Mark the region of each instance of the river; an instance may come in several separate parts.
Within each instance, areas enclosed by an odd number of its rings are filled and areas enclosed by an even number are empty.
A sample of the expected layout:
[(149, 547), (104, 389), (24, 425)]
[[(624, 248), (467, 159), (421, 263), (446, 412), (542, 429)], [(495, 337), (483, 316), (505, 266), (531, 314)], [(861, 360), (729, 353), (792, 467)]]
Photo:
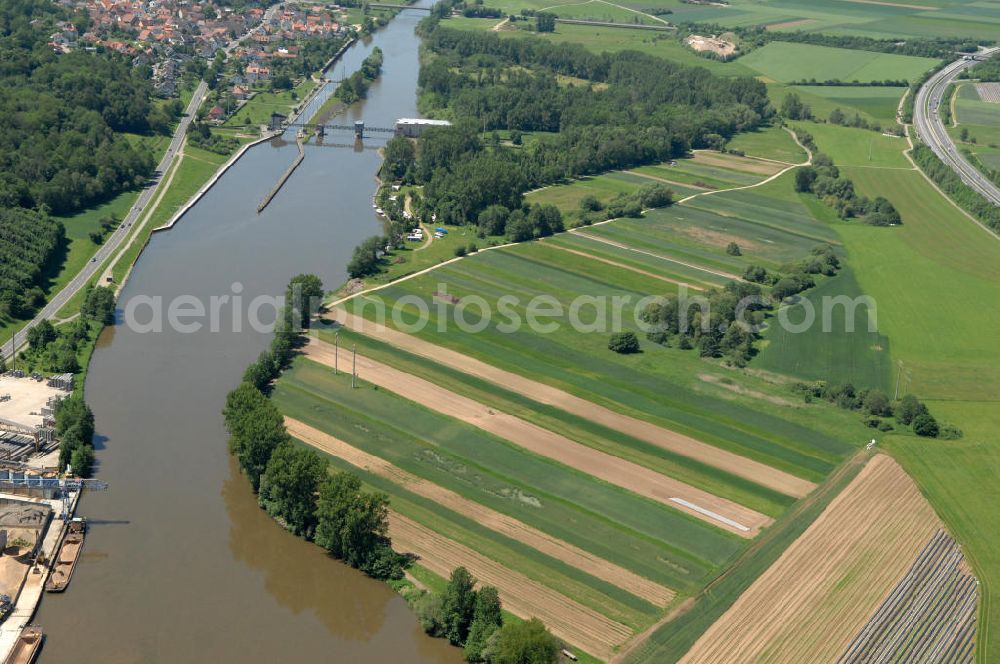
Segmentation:
[[(285, 532), (256, 506), (255, 498), (228, 453), (220, 412), (227, 392), (236, 385), (245, 368), (269, 342), (270, 335), (248, 329), (234, 334), (232, 306), (221, 308), (219, 331), (182, 332), (165, 325), (162, 332), (146, 332), (120, 323), (104, 332), (92, 360), (85, 390), (97, 420), (97, 477), (110, 483), (110, 491), (85, 495), (80, 510), (92, 523), (83, 556), (67, 594), (45, 596), (36, 619), (48, 637), (42, 656), (43, 662), (272, 662), (295, 661), (460, 663), (460, 652), (442, 640), (426, 638), (404, 601), (387, 587), (327, 557), (318, 547)], [(239, 291), (245, 303), (258, 295), (280, 295), (290, 277), (303, 272), (317, 273), (330, 288), (342, 283), (353, 246), (381, 229), (371, 207), (382, 139), (365, 140), (365, 149), (307, 146), (305, 161), (262, 214), (255, 213), (257, 204), (297, 153), (294, 143), (278, 140), (253, 147), (171, 231), (155, 235), (133, 272), (118, 305), (123, 308), (139, 298), (193, 296), (203, 301)], [(331, 78), (354, 71), (375, 45), (385, 51), (383, 74), (366, 99), (341, 116), (349, 125), (356, 117), (373, 126), (390, 126), (397, 118), (415, 115), (418, 40), (412, 31), (424, 12), (404, 11), (372, 38), (354, 44), (330, 73)], [(328, 135), (325, 141), (353, 144), (355, 137)], [(149, 310), (140, 308), (137, 319), (149, 320)]]

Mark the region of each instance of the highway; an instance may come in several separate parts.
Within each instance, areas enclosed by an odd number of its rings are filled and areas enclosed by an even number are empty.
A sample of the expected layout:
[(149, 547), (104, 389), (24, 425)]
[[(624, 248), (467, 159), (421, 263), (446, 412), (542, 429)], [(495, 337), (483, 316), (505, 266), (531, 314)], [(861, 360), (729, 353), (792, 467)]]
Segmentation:
[(131, 232), (133, 224), (146, 209), (156, 192), (162, 177), (169, 169), (183, 144), (188, 127), (207, 92), (207, 84), (203, 80), (196, 89), (174, 133), (169, 146), (158, 164), (153, 176), (140, 193), (136, 201), (119, 225), (100, 247), (89, 262), (73, 278), (66, 286), (52, 297), (49, 301), (28, 324), (14, 335), (0, 350), (0, 357), (7, 359), (25, 343), (28, 331), (43, 320), (54, 318), (58, 311), (97, 274), (105, 260), (116, 252), (118, 248)]
[[(940, 104), (949, 102), (942, 99), (945, 89), (961, 73), (977, 61), (961, 59), (948, 65), (934, 75), (920, 88), (915, 99), (913, 121), (918, 137), (931, 148), (936, 155), (956, 172), (965, 183), (996, 205), (1000, 205), (1000, 188), (984, 176), (958, 149), (948, 134), (938, 111)], [(987, 57), (1000, 50), (1000, 47), (978, 52), (977, 57)]]

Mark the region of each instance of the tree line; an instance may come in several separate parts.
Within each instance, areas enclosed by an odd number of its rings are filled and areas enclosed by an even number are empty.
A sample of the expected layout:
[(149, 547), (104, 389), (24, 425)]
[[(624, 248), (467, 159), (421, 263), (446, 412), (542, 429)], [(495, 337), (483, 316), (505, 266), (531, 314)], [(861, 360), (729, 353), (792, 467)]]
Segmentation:
[(425, 632), (432, 636), (448, 639), (453, 645), (462, 647), (465, 659), (470, 662), (485, 662), (489, 664), (557, 664), (560, 643), (537, 618), (527, 621), (505, 621), (498, 590), (491, 586), (482, 586), (477, 591), (475, 578), (463, 567), (458, 567), (453, 572), (445, 589), (441, 593), (422, 591), (408, 594), (407, 600), (415, 612)]
[(899, 213), (888, 199), (879, 195), (873, 199), (857, 194), (850, 179), (841, 176), (840, 171), (829, 156), (816, 152), (811, 165), (798, 168), (795, 175), (794, 187), (796, 192), (814, 194), (828, 205), (836, 209), (842, 220), (855, 218), (870, 226), (896, 226), (902, 223)]
[(935, 155), (931, 148), (923, 144), (917, 144), (912, 151), (911, 155), (920, 168), (948, 195), (965, 210), (976, 217), (995, 232), (1000, 233), (1000, 209), (962, 181), (958, 175)]
[(852, 383), (830, 384), (823, 380), (810, 383), (795, 383), (792, 387), (793, 391), (801, 395), (807, 403), (820, 399), (834, 404), (843, 409), (861, 412), (865, 425), (883, 432), (894, 431), (898, 427), (908, 429), (918, 436), (953, 440), (962, 437), (962, 431), (953, 425), (939, 423), (924, 403), (912, 394), (907, 394), (896, 400), (890, 399), (882, 390), (875, 388), (857, 390)]
[(302, 342), (302, 334), (322, 295), (322, 282), (313, 275), (298, 275), (289, 283), (277, 333), (269, 348), (248, 368), (244, 379), (227, 397), (223, 413), (226, 428), (229, 433), (229, 448), (257, 496), (259, 505), (288, 530), (321, 546), (331, 555), (375, 578), (390, 579), (402, 577), (405, 557), (393, 551), (387, 534), (388, 496), (364, 491), (358, 476), (345, 472), (330, 474), (328, 461), (311, 449), (295, 444), (286, 429), (283, 417), (264, 392), (290, 361), (294, 350)]
[(364, 59), (360, 68), (339, 84), (335, 91), (335, 96), (343, 102), (349, 104), (365, 97), (370, 84), (380, 76), (383, 59), (383, 52), (379, 47), (375, 47), (372, 52)]

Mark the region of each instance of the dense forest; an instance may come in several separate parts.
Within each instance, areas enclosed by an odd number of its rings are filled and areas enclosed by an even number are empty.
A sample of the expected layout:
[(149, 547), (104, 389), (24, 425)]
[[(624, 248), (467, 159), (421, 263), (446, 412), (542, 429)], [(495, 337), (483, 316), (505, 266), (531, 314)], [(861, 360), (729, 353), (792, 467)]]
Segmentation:
[[(496, 34), (450, 30), (431, 18), (422, 25), (427, 53), (419, 76), (422, 108), (453, 120), (454, 127), (429, 129), (419, 140), (418, 149), (403, 161), (393, 160), (391, 168), (409, 181), (425, 185), (426, 204), (446, 223), (473, 223), (486, 207), (500, 204), (512, 211), (521, 207), (521, 195), (531, 188), (569, 178), (679, 157), (693, 148), (720, 147), (735, 133), (757, 127), (773, 115), (764, 84), (751, 78), (718, 78), (702, 68), (683, 66), (635, 51), (595, 54), (576, 44), (555, 44), (534, 38), (502, 39)], [(478, 133), (485, 130), (542, 131), (529, 146), (505, 146), (497, 139), (486, 145)], [(585, 80), (578, 85), (560, 85), (558, 74)]]
[(53, 256), (64, 238), (64, 229), (61, 223), (50, 218), (47, 214), (33, 210), (16, 208), (0, 208), (0, 317), (14, 316), (23, 317), (30, 314), (44, 297), (36, 285), (43, 267)]
[(166, 111), (150, 104), (150, 83), (128, 60), (116, 54), (90, 52), (54, 53), (47, 43), (55, 21), (72, 20), (84, 27), (87, 21), (43, 0), (14, 0), (0, 5), (0, 316), (27, 316), (41, 302), (38, 280), (48, 262), (56, 255), (65, 235), (60, 223), (51, 219), (48, 214), (67, 214), (107, 200), (121, 192), (139, 185), (151, 174), (154, 164), (149, 153), (136, 147), (119, 132), (144, 132), (167, 131), (172, 120)]

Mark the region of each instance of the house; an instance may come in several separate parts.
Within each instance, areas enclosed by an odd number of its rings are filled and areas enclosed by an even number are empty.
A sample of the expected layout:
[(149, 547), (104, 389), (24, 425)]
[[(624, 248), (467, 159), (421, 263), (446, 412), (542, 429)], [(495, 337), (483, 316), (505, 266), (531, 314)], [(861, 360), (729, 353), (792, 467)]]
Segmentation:
[(225, 113), (220, 106), (216, 105), (209, 111), (207, 115), (208, 119), (216, 122), (220, 122), (225, 117)]

